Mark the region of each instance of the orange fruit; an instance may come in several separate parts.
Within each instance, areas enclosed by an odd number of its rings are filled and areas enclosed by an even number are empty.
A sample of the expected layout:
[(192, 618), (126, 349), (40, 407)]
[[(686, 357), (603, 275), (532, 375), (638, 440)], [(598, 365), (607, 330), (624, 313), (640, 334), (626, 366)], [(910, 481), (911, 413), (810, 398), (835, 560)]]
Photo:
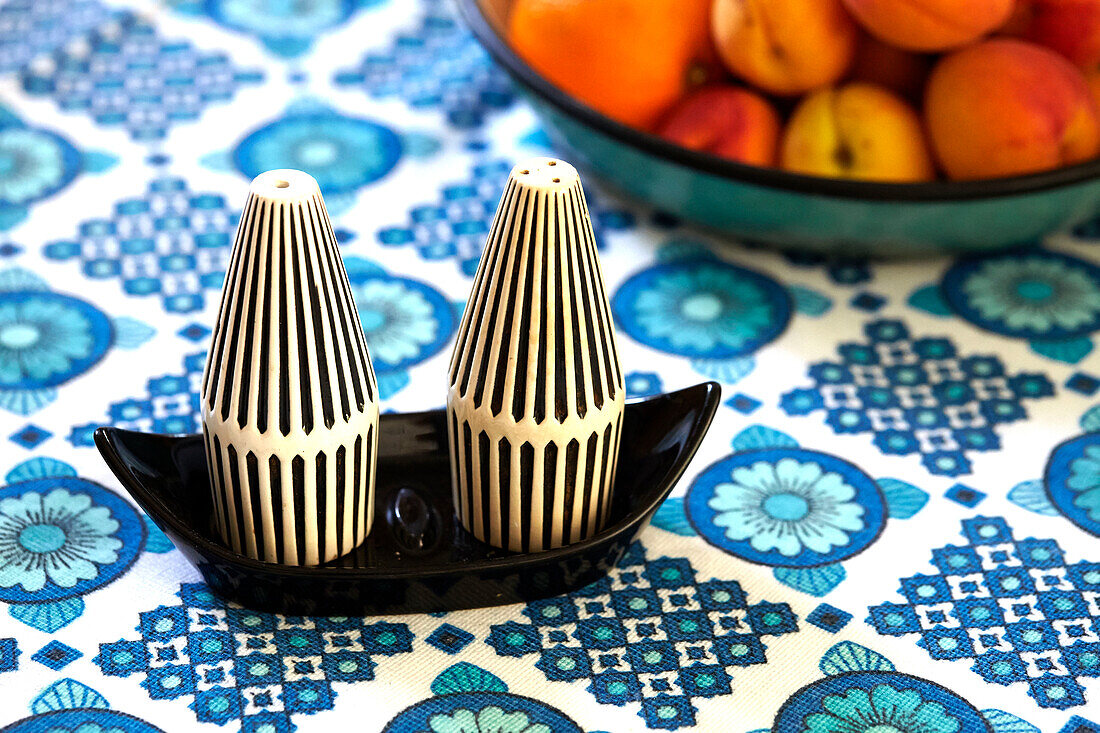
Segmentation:
[(509, 17), (507, 38), (517, 54), (551, 83), (607, 116), (634, 127), (651, 130), (658, 118), (699, 80), (696, 65), (709, 59), (709, 0), (515, 0)]

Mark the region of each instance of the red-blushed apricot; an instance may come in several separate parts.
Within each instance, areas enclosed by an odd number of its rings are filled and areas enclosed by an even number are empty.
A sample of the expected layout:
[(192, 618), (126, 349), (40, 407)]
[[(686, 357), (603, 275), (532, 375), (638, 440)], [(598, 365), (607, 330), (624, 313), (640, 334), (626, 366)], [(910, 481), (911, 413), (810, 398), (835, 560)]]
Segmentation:
[(687, 148), (758, 166), (771, 166), (775, 164), (780, 127), (780, 118), (770, 103), (758, 94), (749, 90), (727, 85), (704, 88), (692, 94), (676, 106), (657, 129), (658, 134)]
[(1100, 151), (1100, 117), (1082, 72), (1062, 56), (1044, 47), (1014, 39), (993, 39), (962, 49), (939, 60), (926, 85), (924, 116), (933, 150), (943, 170), (952, 178), (966, 180), (1034, 173), (1090, 159)]

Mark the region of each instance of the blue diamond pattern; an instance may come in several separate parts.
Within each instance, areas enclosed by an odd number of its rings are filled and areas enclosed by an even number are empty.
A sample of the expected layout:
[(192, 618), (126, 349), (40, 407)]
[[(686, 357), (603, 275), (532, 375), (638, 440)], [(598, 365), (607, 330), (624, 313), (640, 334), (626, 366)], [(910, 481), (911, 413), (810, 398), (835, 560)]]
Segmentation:
[(948, 489), (945, 494), (945, 497), (968, 508), (975, 508), (987, 495), (983, 492), (979, 491), (963, 484), (957, 483)]
[(852, 614), (826, 603), (822, 603), (807, 615), (806, 622), (830, 633), (836, 633), (845, 627), (853, 618)]
[(220, 292), (239, 212), (229, 210), (220, 194), (191, 192), (182, 178), (160, 178), (151, 182), (144, 196), (117, 201), (109, 216), (83, 221), (74, 239), (51, 242), (44, 249), (44, 254), (55, 261), (77, 261), (86, 277), (97, 280), (117, 280), (127, 295), (158, 298), (167, 312), (185, 313), (203, 309), (209, 291)]
[(762, 401), (741, 393), (737, 393), (724, 402), (725, 404), (743, 415), (748, 415), (756, 411), (762, 405)]
[(875, 312), (881, 309), (887, 303), (887, 299), (879, 295), (867, 292), (862, 292), (854, 296), (850, 301), (850, 305), (854, 308), (868, 312)]
[(968, 545), (949, 545), (933, 552), (933, 560), (941, 575), (915, 575), (900, 582), (907, 604), (886, 603), (871, 607), (868, 620), (880, 634), (895, 636), (920, 634), (918, 644), (935, 660), (971, 659), (972, 669), (987, 682), (1005, 685), (1027, 683), (1030, 695), (1041, 707), (1065, 709), (1086, 704), (1080, 677), (1100, 677), (1100, 642), (1095, 641), (1100, 624), (1100, 613), (1085, 598), (1095, 598), (1100, 588), (1100, 563), (1086, 562), (1067, 564), (1056, 540), (1016, 539), (1004, 518), (979, 516), (961, 522)]
[(447, 623), (440, 626), (425, 639), (428, 644), (449, 654), (457, 654), (472, 642), (474, 638), (472, 634), (451, 624)]
[(211, 332), (209, 328), (201, 324), (196, 323), (192, 323), (178, 330), (178, 335), (194, 343), (197, 343), (204, 340)]
[(514, 94), (508, 76), (489, 59), (488, 55), (454, 14), (446, 0), (421, 0), (423, 11), (416, 29), (398, 34), (386, 48), (368, 53), (356, 68), (337, 72), (336, 81), (338, 85), (362, 87), (370, 96), (381, 99), (398, 97), (415, 109), (440, 109), (452, 126), (462, 129), (479, 128), (489, 112), (507, 109), (514, 101)]
[(1068, 378), (1065, 384), (1066, 388), (1085, 396), (1090, 397), (1100, 391), (1100, 379), (1092, 375), (1082, 372), (1076, 372)]
[(137, 140), (156, 140), (164, 137), (168, 129), (177, 123), (197, 120), (208, 105), (231, 100), (240, 86), (262, 80), (261, 72), (236, 69), (226, 54), (201, 51), (186, 41), (162, 39), (154, 27), (135, 13), (125, 12), (97, 26), (48, 57), (41, 57), (24, 68), (21, 75), (23, 89), (33, 95), (51, 97), (63, 111), (81, 111), (90, 115), (98, 125), (123, 127)]
[(9, 440), (28, 450), (33, 449), (52, 436), (52, 432), (33, 424), (28, 424), (8, 437)]
[(54, 640), (37, 651), (31, 659), (56, 671), (61, 669), (82, 656), (81, 652), (69, 646)]
[(199, 722), (223, 723), (240, 720), (244, 730), (262, 730), (265, 723), (275, 730), (292, 730), (291, 716), (332, 709), (336, 695), (331, 683), (374, 680), (377, 658), (412, 652), (413, 635), (406, 625), (364, 618), (295, 617), (254, 612), (219, 599), (203, 584), (183, 584), (178, 594), (182, 602), (140, 614), (139, 639), (102, 644), (94, 661), (106, 675), (123, 677), (143, 673), (142, 685), (152, 699), (194, 698), (189, 705)]
[(641, 701), (640, 713), (649, 728), (671, 730), (695, 724), (694, 698), (729, 695), (736, 667), (767, 663), (763, 638), (798, 632), (797, 618), (786, 603), (749, 602), (739, 583), (730, 579), (699, 582), (687, 558), (648, 558), (642, 545), (636, 541), (608, 577), (565, 596), (529, 603), (522, 612), (530, 621), (493, 625), (487, 642), (499, 655), (514, 657), (538, 656), (535, 665), (550, 682), (588, 680), (587, 689), (600, 703), (620, 706)]
[(96, 0), (12, 0), (0, 6), (0, 72), (9, 72), (21, 69), (38, 55), (50, 53), (107, 21), (118, 14)]
[(1035, 373), (1007, 374), (1002, 361), (994, 356), (963, 356), (950, 339), (939, 337), (913, 337), (902, 321), (880, 320), (865, 325), (866, 342), (841, 344), (838, 348), (839, 360), (814, 363), (808, 371), (814, 387), (795, 389), (783, 395), (780, 406), (790, 415), (805, 415), (818, 410), (825, 411), (825, 422), (838, 434), (872, 433), (874, 445), (888, 455), (919, 454), (925, 467), (933, 474), (955, 476), (971, 472), (968, 453), (991, 451), (1001, 448), (996, 426), (1027, 418), (1024, 401), (1053, 396), (1055, 388), (1044, 375)]
[[(148, 379), (145, 396), (110, 403), (108, 413), (111, 425), (137, 431), (174, 434), (186, 434), (198, 431), (202, 373), (204, 369), (206, 355), (201, 351), (184, 356), (182, 373), (162, 375)], [(96, 428), (102, 425), (102, 421), (73, 426), (68, 439), (74, 446), (93, 446), (92, 436)]]

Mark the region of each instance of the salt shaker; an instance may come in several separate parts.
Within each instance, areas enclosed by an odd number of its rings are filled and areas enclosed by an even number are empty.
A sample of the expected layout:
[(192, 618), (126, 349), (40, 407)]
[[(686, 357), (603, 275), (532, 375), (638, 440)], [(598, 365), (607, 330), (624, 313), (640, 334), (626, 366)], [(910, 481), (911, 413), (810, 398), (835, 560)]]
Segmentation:
[(590, 537), (603, 526), (610, 508), (624, 405), (624, 388), (611, 315), (587, 206), (577, 171), (565, 161), (539, 157), (513, 168), (491, 227), (460, 328), (450, 367), (447, 413), (454, 502), (461, 524), (479, 540), (513, 551), (531, 552), (551, 549)]
[(289, 565), (317, 565), (347, 553), (363, 541), (371, 528), (379, 414), (376, 382), (359, 319), (328, 214), (315, 179), (300, 170), (272, 170), (254, 179), (237, 231), (203, 379), (201, 413), (217, 529), (228, 547), (251, 558)]

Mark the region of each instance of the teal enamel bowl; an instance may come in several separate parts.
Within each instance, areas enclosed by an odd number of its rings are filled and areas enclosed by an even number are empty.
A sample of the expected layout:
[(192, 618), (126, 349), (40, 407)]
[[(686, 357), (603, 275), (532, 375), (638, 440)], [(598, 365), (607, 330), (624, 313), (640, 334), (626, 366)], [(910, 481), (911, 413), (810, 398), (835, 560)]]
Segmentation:
[(477, 0), (457, 0), (471, 31), (530, 99), (552, 141), (575, 161), (611, 186), (659, 210), (738, 239), (789, 248), (848, 255), (895, 256), (989, 250), (1031, 243), (1050, 233), (1075, 226), (1100, 215), (1100, 159), (1037, 174), (969, 182), (940, 181), (916, 184), (875, 183), (814, 177), (742, 164), (686, 149), (610, 119), (555, 87), (518, 57), (486, 19)]

